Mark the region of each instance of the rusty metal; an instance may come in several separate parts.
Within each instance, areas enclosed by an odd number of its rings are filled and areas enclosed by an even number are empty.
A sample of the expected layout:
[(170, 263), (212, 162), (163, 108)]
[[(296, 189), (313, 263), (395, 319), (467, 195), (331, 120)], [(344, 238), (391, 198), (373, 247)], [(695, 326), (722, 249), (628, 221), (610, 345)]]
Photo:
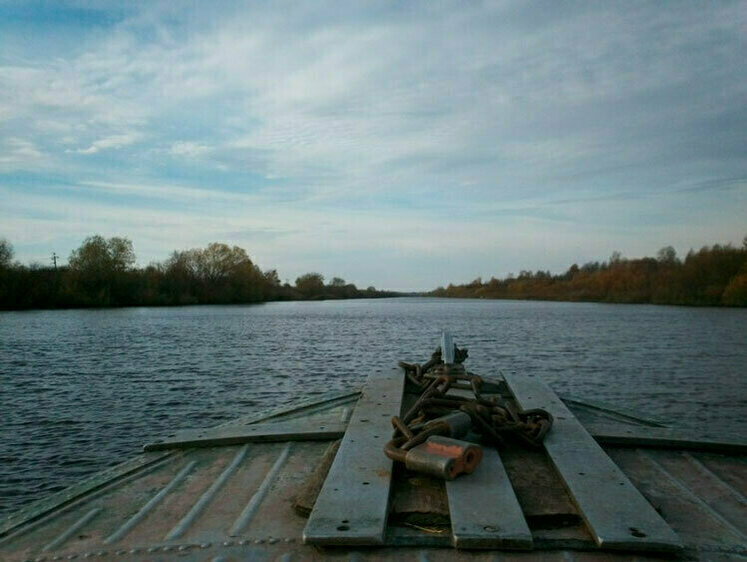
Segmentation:
[(405, 465), (407, 469), (432, 475), (447, 480), (451, 480), (462, 473), (469, 474), (473, 472), (482, 458), (482, 449), (478, 445), (455, 439), (438, 435), (431, 435), (425, 442), (407, 451), (405, 458)]
[[(463, 365), (468, 356), (468, 350), (459, 348), (453, 344), (450, 335), (444, 333), (442, 346), (436, 349), (429, 360), (422, 365), (400, 362), (408, 381), (422, 391), (417, 400), (402, 417), (395, 416), (392, 420), (394, 435), (384, 448), (386, 455), (393, 460), (405, 463), (408, 468), (442, 476), (453, 473), (454, 462), (449, 463), (445, 457), (439, 457), (426, 445), (435, 436), (454, 438), (464, 437), (470, 430), (481, 436), (483, 442), (498, 445), (504, 444), (506, 438), (515, 438), (532, 446), (540, 446), (545, 436), (552, 426), (553, 418), (547, 411), (540, 409), (524, 410), (499, 396), (484, 396), (480, 393), (484, 382), (481, 377), (466, 370)], [(474, 394), (472, 398), (447, 394), (452, 389), (469, 390)], [(407, 457), (412, 451), (417, 451), (408, 465)], [(442, 357), (452, 361), (446, 363)], [(444, 346), (448, 352), (442, 353)]]

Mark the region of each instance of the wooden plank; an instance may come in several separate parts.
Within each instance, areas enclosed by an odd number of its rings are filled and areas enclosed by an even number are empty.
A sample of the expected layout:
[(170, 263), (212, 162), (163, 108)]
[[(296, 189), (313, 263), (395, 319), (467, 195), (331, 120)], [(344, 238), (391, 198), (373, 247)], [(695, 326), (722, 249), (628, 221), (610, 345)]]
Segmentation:
[(501, 459), (528, 525), (533, 529), (566, 527), (576, 525), (584, 525), (558, 474), (544, 450), (519, 447), (506, 447), (500, 451)]
[(297, 492), (293, 505), (294, 510), (300, 515), (307, 518), (311, 512), (334, 459), (341, 443), (341, 439), (329, 444), (313, 472), (306, 479)]
[(218, 427), (211, 429), (185, 430), (178, 433), (172, 438), (147, 444), (143, 448), (148, 451), (179, 448), (223, 446), (240, 444), (252, 442), (274, 442), (306, 440), (332, 440), (342, 438), (347, 424), (340, 421), (332, 421), (312, 423), (303, 419), (283, 422)]
[(634, 447), (644, 447), (697, 450), (738, 454), (747, 454), (747, 441), (739, 436), (720, 433), (708, 433), (700, 431), (685, 432), (681, 430), (657, 427), (645, 427), (617, 424), (591, 423), (584, 425), (597, 442), (607, 445)]
[(335, 545), (383, 545), (388, 513), (392, 470), (392, 461), (383, 454), (383, 447), (391, 435), (391, 417), (400, 414), (405, 378), (399, 369), (388, 372), (372, 374), (353, 412), (344, 438), (315, 504), (303, 533), (304, 543)]
[(473, 473), (446, 482), (446, 486), (452, 529), (452, 538), (453, 546), (466, 549), (477, 548), (532, 549), (532, 536), (505, 469), (497, 451), (491, 447), (484, 447), (482, 462)]
[(598, 546), (613, 549), (672, 551), (680, 550), (682, 545), (678, 537), (596, 442), (553, 391), (538, 379), (531, 376), (506, 375), (506, 382), (522, 409), (544, 408), (554, 416), (554, 426), (545, 438), (544, 445), (546, 450)]

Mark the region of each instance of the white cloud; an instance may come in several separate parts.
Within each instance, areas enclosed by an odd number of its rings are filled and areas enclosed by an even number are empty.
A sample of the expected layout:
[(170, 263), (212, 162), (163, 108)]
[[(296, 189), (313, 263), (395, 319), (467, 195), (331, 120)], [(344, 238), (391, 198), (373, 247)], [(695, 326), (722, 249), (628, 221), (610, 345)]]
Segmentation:
[(212, 150), (209, 146), (195, 142), (185, 141), (179, 141), (172, 144), (169, 150), (170, 154), (179, 156), (190, 157), (195, 157), (206, 154)]
[(84, 149), (77, 149), (75, 152), (82, 154), (93, 154), (108, 149), (118, 149), (135, 143), (142, 139), (144, 136), (138, 133), (130, 132), (128, 133), (113, 135), (96, 140), (88, 147)]
[[(434, 244), (506, 252), (504, 222), (529, 241), (538, 227), (544, 236), (553, 229), (574, 228), (591, 238), (606, 218), (621, 230), (599, 236), (599, 248), (636, 231), (683, 237), (676, 225), (695, 211), (655, 197), (647, 202), (660, 218), (635, 219), (646, 214), (630, 200), (620, 207), (619, 216), (630, 216), (628, 228), (603, 206), (620, 194), (668, 193), (687, 178), (746, 177), (743, 134), (747, 71), (734, 54), (741, 34), (737, 6), (670, 10), (654, 5), (621, 8), (606, 4), (542, 11), (520, 2), (463, 4), (458, 11), (427, 3), (387, 9), (378, 5), (300, 4), (284, 9), (271, 4), (182, 7), (158, 3), (146, 4), (118, 24), (80, 39), (78, 47), (54, 58), (0, 57), (0, 169), (35, 173), (42, 169), (72, 180), (66, 191), (85, 199), (86, 219), (73, 206), (59, 224), (81, 221), (80, 232), (113, 223), (147, 237), (152, 253), (182, 240), (188, 223), (198, 245), (223, 232), (283, 232), (264, 247), (291, 263), (304, 252), (395, 251), (430, 254)], [(732, 190), (720, 204), (734, 214), (713, 227), (714, 241), (747, 210)], [(133, 202), (98, 208), (88, 200), (114, 195)], [(152, 226), (136, 220), (150, 212), (165, 233), (161, 243)], [(37, 206), (56, 210), (65, 201), (39, 195)], [(345, 236), (324, 224), (324, 217), (344, 226)], [(443, 237), (435, 225), (449, 224), (453, 238)], [(527, 245), (538, 268), (546, 257)], [(518, 215), (538, 222), (522, 226), (510, 220)], [(111, 159), (77, 157), (110, 151)], [(569, 235), (563, 245), (585, 244)], [(366, 216), (356, 213), (364, 204), (372, 209)]]
[(38, 164), (43, 158), (42, 152), (31, 142), (25, 139), (15, 137), (11, 137), (3, 140), (0, 148), (0, 171), (9, 171), (17, 169), (27, 169)]

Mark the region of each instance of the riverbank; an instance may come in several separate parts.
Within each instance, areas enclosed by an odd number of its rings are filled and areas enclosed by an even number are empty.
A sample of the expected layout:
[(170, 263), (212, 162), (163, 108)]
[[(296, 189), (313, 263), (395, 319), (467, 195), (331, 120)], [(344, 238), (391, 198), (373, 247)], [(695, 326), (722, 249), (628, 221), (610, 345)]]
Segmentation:
[(743, 307), (747, 306), (747, 238), (741, 249), (729, 245), (706, 247), (697, 252), (692, 251), (681, 261), (671, 247), (661, 249), (656, 258), (626, 259), (615, 253), (608, 262), (590, 262), (580, 267), (574, 263), (564, 274), (554, 275), (546, 271), (521, 271), (517, 277), (511, 276), (504, 279), (492, 278), (485, 283), (479, 278), (469, 283), (438, 288), (426, 295), (438, 297), (619, 303)]
[(126, 238), (106, 238), (95, 235), (85, 239), (80, 247), (70, 254), (67, 265), (57, 267), (57, 256), (52, 267), (35, 264), (27, 266), (12, 262), (13, 250), (9, 242), (0, 239), (0, 310), (96, 308), (233, 304), (246, 304), (277, 301), (379, 298), (400, 296), (396, 292), (378, 290), (372, 286), (361, 289), (339, 277), (333, 277), (327, 284), (322, 273), (312, 272), (300, 275), (292, 286), (288, 281), (282, 283), (276, 269), (261, 270), (242, 248), (219, 243), (184, 251), (174, 251), (166, 261), (135, 268), (136, 259), (132, 242)]

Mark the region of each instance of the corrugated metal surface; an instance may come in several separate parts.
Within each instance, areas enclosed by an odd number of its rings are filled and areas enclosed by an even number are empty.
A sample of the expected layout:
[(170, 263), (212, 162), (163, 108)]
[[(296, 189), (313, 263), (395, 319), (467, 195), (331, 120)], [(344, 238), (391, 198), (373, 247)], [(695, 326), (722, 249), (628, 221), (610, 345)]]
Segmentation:
[[(257, 559), (280, 560), (319, 559), (371, 560), (384, 558), (398, 560), (537, 560), (540, 553), (476, 552), (453, 551), (449, 537), (435, 528), (407, 526), (401, 518), (392, 518), (386, 541), (397, 546), (380, 549), (318, 549), (301, 544), (300, 538), (307, 520), (293, 511), (292, 500), (323, 454), (329, 443), (299, 441), (290, 443), (263, 443), (143, 454), (139, 458), (50, 501), (27, 508), (1, 527), (0, 558), (10, 560), (122, 559), (235, 560)], [(606, 448), (607, 452), (686, 544), (685, 557), (713, 560), (747, 557), (747, 458), (742, 456), (650, 449)], [(555, 494), (566, 494), (540, 456), (519, 459), (535, 470), (535, 479), (547, 487), (536, 490), (519, 482), (521, 473), (530, 469), (507, 457), (506, 464), (543, 560), (629, 560), (629, 555), (598, 552), (567, 498), (558, 497), (551, 506), (541, 496), (555, 485)], [(348, 396), (280, 416), (276, 415), (270, 420), (298, 419), (300, 424), (348, 418), (355, 396)], [(256, 422), (257, 415), (243, 423)]]

